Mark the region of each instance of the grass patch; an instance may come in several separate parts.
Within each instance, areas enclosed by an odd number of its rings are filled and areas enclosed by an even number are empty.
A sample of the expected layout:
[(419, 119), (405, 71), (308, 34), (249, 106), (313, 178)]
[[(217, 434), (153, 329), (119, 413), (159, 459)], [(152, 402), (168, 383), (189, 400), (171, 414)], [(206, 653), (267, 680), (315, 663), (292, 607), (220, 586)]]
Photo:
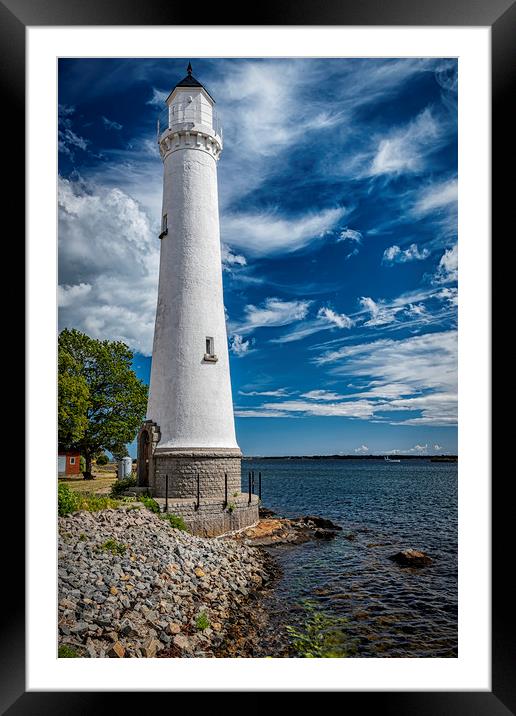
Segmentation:
[(135, 487), (137, 483), (136, 478), (131, 477), (122, 480), (118, 480), (112, 485), (110, 493), (112, 497), (117, 497), (121, 495), (124, 491), (128, 490), (133, 487)]
[(171, 527), (183, 531), (188, 531), (185, 523), (182, 517), (180, 516), (169, 513), (164, 513), (161, 515), (161, 519), (168, 521)]
[(319, 610), (313, 602), (306, 600), (303, 604), (307, 613), (305, 621), (300, 627), (287, 624), (286, 629), (290, 637), (291, 644), (297, 656), (304, 658), (344, 658), (348, 656), (351, 650), (345, 631), (347, 622), (346, 618), (327, 614)]
[(235, 504), (231, 502), (227, 505), (227, 511), (231, 514), (235, 509)]
[(202, 631), (209, 628), (211, 625), (210, 621), (208, 617), (205, 612), (201, 612), (197, 617), (195, 625), (197, 630)]
[(84, 510), (92, 512), (110, 508), (115, 508), (119, 506), (119, 501), (113, 499), (108, 496), (91, 493), (81, 492), (76, 492), (68, 485), (61, 482), (58, 486), (58, 515), (64, 516), (80, 510)]
[(120, 503), (119, 501), (115, 500), (108, 496), (93, 494), (81, 494), (78, 499), (78, 505), (77, 510), (84, 510), (92, 512), (108, 509), (113, 509), (119, 507)]
[(78, 510), (77, 506), (79, 501), (77, 494), (72, 491), (68, 485), (62, 483), (58, 485), (58, 513), (60, 516), (64, 516)]
[(80, 658), (80, 656), (75, 649), (70, 646), (66, 645), (60, 645), (58, 648), (58, 658)]
[(148, 495), (142, 495), (138, 497), (139, 501), (144, 504), (144, 506), (152, 512), (158, 514), (161, 512), (159, 504), (153, 498)]
[(126, 547), (124, 544), (120, 543), (113, 539), (109, 539), (101, 545), (102, 550), (107, 551), (114, 555), (124, 555), (126, 551)]
[(95, 480), (87, 480), (83, 479), (82, 475), (66, 477), (60, 477), (58, 480), (59, 484), (66, 484), (72, 491), (80, 493), (93, 493), (109, 495), (111, 488), (117, 481), (116, 471), (109, 471), (104, 467), (102, 472), (95, 470), (94, 474)]

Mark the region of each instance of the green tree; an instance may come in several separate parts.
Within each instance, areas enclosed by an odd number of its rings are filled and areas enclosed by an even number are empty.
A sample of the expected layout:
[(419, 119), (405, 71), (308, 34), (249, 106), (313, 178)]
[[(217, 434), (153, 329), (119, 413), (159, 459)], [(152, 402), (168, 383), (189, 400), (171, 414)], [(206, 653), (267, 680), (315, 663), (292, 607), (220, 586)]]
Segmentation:
[(121, 461), (123, 457), (125, 457), (129, 455), (126, 445), (123, 443), (119, 443), (121, 444), (114, 445), (111, 452), (115, 461), (117, 462)]
[(58, 441), (61, 446), (68, 447), (75, 444), (84, 436), (88, 423), (86, 413), (89, 401), (89, 389), (85, 378), (81, 373), (81, 368), (72, 355), (59, 349), (58, 362)]
[[(85, 459), (84, 479), (93, 479), (91, 471), (92, 459), (102, 451), (107, 450), (111, 453), (120, 446), (133, 440), (145, 415), (147, 399), (147, 387), (137, 377), (131, 367), (133, 354), (123, 342), (93, 339), (77, 330), (64, 329), (59, 336), (59, 366), (64, 368), (73, 367), (72, 374), (80, 376), (87, 389), (87, 399), (80, 403), (81, 410), (77, 409), (78, 424), (84, 425), (83, 433), (78, 438), (76, 433), (61, 444), (65, 447), (79, 450)], [(65, 404), (62, 409), (66, 413), (67, 408)], [(67, 434), (63, 429), (63, 437)]]

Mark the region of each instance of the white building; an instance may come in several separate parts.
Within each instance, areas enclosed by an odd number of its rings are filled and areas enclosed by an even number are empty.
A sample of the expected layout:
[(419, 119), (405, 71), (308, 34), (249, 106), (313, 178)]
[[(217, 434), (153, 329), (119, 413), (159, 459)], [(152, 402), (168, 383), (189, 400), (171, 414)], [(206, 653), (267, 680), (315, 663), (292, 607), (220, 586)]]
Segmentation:
[(217, 164), (223, 148), (222, 133), (215, 115), (213, 98), (203, 85), (194, 77), (189, 63), (187, 76), (175, 86), (167, 99), (168, 121), (158, 128), (158, 142), (163, 164), (163, 194), (159, 283), (147, 418), (139, 433), (139, 486), (147, 486), (155, 496), (164, 497), (168, 474), (168, 496), (172, 498), (209, 497), (219, 498), (225, 494), (226, 484), (230, 494), (241, 493), (240, 463), (241, 453), (236, 441), (224, 310), (218, 204)]

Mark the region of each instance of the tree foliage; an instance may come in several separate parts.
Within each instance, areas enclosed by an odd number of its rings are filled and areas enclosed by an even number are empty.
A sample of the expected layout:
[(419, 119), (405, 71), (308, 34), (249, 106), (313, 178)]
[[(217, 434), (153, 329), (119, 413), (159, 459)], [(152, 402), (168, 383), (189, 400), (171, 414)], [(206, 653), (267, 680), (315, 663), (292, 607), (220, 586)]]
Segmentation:
[(86, 466), (84, 477), (91, 478), (91, 459), (104, 450), (113, 452), (134, 439), (146, 412), (147, 388), (137, 377), (131, 367), (133, 354), (123, 342), (93, 339), (77, 330), (64, 329), (59, 336), (59, 376), (64, 390), (59, 392), (59, 440), (63, 447), (79, 450), (85, 459)]
[(59, 350), (58, 359), (58, 436), (59, 444), (66, 447), (73, 445), (83, 437), (88, 424), (86, 413), (89, 400), (89, 389), (85, 378), (81, 373), (80, 366), (68, 352)]

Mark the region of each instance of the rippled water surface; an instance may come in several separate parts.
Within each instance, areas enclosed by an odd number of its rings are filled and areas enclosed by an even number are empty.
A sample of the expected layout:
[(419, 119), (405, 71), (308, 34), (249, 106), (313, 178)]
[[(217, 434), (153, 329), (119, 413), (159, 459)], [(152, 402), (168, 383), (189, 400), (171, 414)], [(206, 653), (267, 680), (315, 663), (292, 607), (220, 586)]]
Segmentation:
[[(355, 657), (457, 657), (457, 465), (453, 463), (435, 463), (425, 460), (413, 460), (390, 464), (382, 460), (292, 460), (243, 461), (243, 484), (247, 484), (247, 470), (262, 471), (262, 501), (265, 506), (288, 518), (311, 514), (329, 518), (344, 528), (331, 542), (316, 541), (300, 545), (269, 548), (283, 569), (283, 575), (269, 600), (268, 608), (278, 624), (296, 624), (302, 619), (304, 600), (312, 600), (329, 614), (347, 618), (346, 631)], [(388, 559), (389, 555), (406, 548), (422, 549), (434, 559), (433, 565), (419, 569), (401, 568)]]

